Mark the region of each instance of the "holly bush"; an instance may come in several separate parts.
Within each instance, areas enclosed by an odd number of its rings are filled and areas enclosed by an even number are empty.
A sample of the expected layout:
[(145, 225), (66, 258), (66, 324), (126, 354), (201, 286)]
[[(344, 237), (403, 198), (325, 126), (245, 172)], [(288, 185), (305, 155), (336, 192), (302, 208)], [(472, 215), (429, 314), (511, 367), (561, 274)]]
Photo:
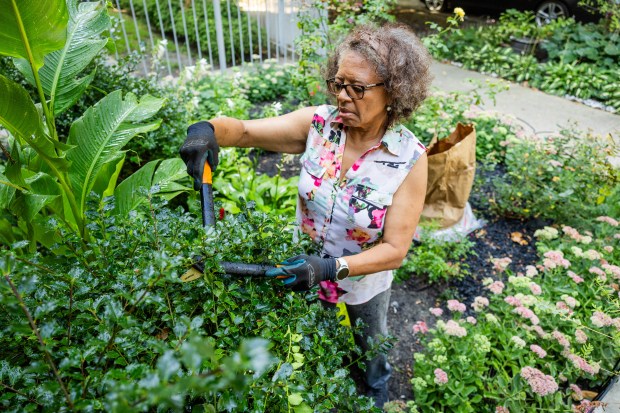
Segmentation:
[[(346, 369), (366, 356), (350, 345), (350, 330), (340, 325), (334, 310), (325, 308), (312, 299), (316, 294), (292, 293), (275, 280), (234, 277), (220, 273), (218, 263), (222, 260), (258, 263), (273, 263), (307, 249), (312, 243), (306, 238), (293, 238), (293, 228), (280, 218), (252, 211), (225, 217), (205, 232), (195, 217), (180, 210), (172, 210), (152, 199), (141, 210), (132, 212), (126, 220), (110, 214), (114, 204), (108, 200), (90, 211), (89, 229), (93, 241), (85, 244), (71, 232), (64, 231), (61, 223), (52, 222), (63, 241), (54, 246), (55, 254), (20, 255), (26, 240), (0, 254), (1, 281), (0, 286), (0, 388), (0, 408), (7, 411), (100, 411), (113, 412), (166, 410), (303, 412), (320, 411), (371, 411), (371, 400), (357, 395), (355, 386)], [(203, 257), (206, 270), (202, 278), (186, 283), (179, 280), (198, 254)]]

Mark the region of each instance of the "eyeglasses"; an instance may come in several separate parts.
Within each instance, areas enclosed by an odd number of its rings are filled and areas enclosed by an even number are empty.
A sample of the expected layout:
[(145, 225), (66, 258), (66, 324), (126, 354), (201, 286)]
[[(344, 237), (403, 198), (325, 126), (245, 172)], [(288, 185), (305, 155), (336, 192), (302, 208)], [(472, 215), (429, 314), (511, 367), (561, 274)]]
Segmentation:
[(347, 94), (351, 99), (356, 100), (362, 99), (366, 90), (371, 88), (384, 85), (384, 83), (379, 83), (366, 85), (348, 84), (340, 83), (333, 78), (326, 80), (328, 91), (332, 94), (338, 96), (344, 87)]

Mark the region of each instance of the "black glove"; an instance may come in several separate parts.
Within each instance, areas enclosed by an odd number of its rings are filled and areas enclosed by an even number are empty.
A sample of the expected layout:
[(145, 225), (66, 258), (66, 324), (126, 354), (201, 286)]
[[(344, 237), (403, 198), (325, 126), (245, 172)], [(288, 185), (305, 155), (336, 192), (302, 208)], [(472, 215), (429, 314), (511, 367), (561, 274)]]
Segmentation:
[(288, 287), (295, 291), (306, 291), (317, 285), (322, 281), (334, 281), (336, 276), (336, 260), (333, 258), (320, 258), (316, 256), (298, 255), (282, 262), (280, 267), (266, 271), (266, 276), (272, 277), (285, 276), (282, 281)]
[(180, 155), (187, 167), (187, 173), (194, 178), (194, 190), (200, 190), (202, 182), (202, 177), (205, 161), (208, 161), (212, 171), (216, 170), (218, 163), (219, 146), (215, 138), (214, 127), (209, 121), (202, 121), (188, 126), (186, 139), (180, 150)]

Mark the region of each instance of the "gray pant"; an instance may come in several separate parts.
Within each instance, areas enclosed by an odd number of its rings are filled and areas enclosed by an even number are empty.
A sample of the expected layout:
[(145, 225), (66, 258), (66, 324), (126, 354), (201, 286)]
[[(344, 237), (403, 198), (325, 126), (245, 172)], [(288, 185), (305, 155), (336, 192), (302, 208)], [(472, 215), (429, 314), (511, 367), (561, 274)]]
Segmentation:
[[(372, 298), (371, 300), (365, 303), (357, 305), (346, 305), (347, 310), (352, 326), (355, 326), (357, 319), (361, 319), (365, 325), (362, 334), (354, 334), (356, 344), (366, 351), (370, 350), (370, 346), (367, 340), (369, 336), (374, 339), (378, 336), (387, 336), (388, 332), (387, 323), (387, 315), (389, 307), (389, 302), (391, 290), (389, 289)], [(364, 373), (366, 383), (371, 389), (379, 390), (383, 388), (387, 388), (387, 383), (391, 375), (392, 368), (387, 361), (387, 356), (384, 354), (379, 354), (370, 360), (365, 361), (366, 368)]]

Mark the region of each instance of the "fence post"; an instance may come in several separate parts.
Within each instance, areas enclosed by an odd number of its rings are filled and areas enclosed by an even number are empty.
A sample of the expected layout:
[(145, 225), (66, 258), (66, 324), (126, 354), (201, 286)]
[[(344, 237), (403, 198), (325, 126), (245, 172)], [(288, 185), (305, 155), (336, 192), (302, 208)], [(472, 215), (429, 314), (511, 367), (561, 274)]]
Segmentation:
[[(166, 39), (164, 29), (159, 2), (160, 1), (156, 0), (155, 1), (157, 12), (160, 28), (162, 39)], [(172, 72), (171, 68), (169, 54), (168, 55), (167, 43), (166, 46), (164, 50), (166, 59), (166, 62), (168, 70), (169, 75), (172, 76)]]
[(179, 70), (182, 70), (183, 66), (181, 62), (178, 39), (177, 37), (175, 24), (174, 19), (174, 13), (172, 9), (171, 2), (173, 0), (168, 0), (168, 4), (170, 15), (172, 27), (173, 35), (176, 51), (178, 63)]
[(226, 0), (227, 6), (228, 25), (229, 29), (229, 35), (231, 51), (232, 63), (233, 67), (234, 66), (236, 65), (234, 44), (233, 31), (232, 27), (233, 27), (231, 12), (230, 5), (230, 0)]
[(223, 28), (221, 14), (221, 7), (220, 0), (213, 0), (214, 12), (215, 23), (216, 29), (216, 35), (218, 48), (218, 52), (220, 68), (222, 74), (226, 68), (226, 58), (224, 41), (223, 34)]
[(196, 12), (195, 0), (191, 0), (191, 4), (195, 30), (197, 46), (198, 56), (198, 58), (199, 62), (202, 58), (201, 44), (200, 39), (198, 26), (198, 22)]
[(212, 71), (213, 69), (213, 60), (211, 43), (210, 30), (210, 26), (209, 22), (207, 9), (206, 4), (206, 0), (202, 0), (203, 4), (203, 12), (206, 25), (206, 31), (208, 47), (209, 59), (209, 63), (211, 66)]

